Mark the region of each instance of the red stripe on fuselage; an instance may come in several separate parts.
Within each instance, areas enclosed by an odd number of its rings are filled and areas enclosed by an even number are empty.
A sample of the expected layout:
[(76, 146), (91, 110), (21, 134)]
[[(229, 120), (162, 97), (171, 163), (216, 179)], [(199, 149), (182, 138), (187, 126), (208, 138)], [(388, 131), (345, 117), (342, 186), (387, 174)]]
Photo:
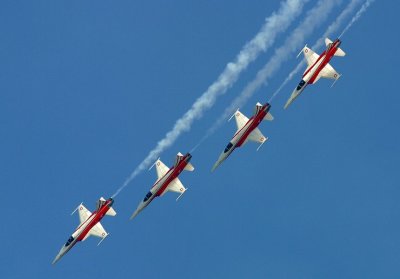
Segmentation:
[[(236, 145), (236, 147), (240, 147), (245, 141), (249, 135), (254, 129), (258, 127), (261, 122), (266, 115), (267, 114), (265, 110), (265, 108), (262, 108), (256, 115), (250, 118), (248, 122), (236, 133), (235, 134), (233, 138), (246, 127), (247, 123), (248, 126), (246, 130), (238, 141), (238, 142)], [(250, 122), (252, 122), (249, 124), (248, 124)]]
[(89, 222), (77, 238), (77, 241), (81, 241), (88, 233), (105, 215), (109, 209), (110, 207), (110, 201), (107, 201), (107, 203), (103, 205), (100, 209), (92, 213), (92, 215), (84, 222), (79, 226), (77, 230), (83, 226), (93, 215), (95, 215)]
[(314, 63), (311, 67), (309, 67), (303, 75), (303, 79), (315, 66), (324, 56), (326, 52), (325, 50)]
[[(158, 183), (168, 175), (168, 177), (166, 179), (155, 194), (152, 196), (155, 197), (160, 196), (165, 190), (172, 181), (179, 176), (188, 163), (187, 161), (186, 163), (186, 155), (178, 164), (178, 165), (173, 167), (162, 177), (154, 184), (152, 188), (156, 187)], [(149, 204), (151, 201), (148, 203)]]
[(330, 61), (334, 55), (337, 50), (337, 48), (338, 44), (336, 42), (335, 45), (327, 52), (326, 50), (322, 53), (314, 64), (305, 72), (303, 76), (303, 81), (304, 79), (304, 78), (315, 66), (322, 58), (323, 60), (311, 77), (308, 81), (307, 84), (313, 84), (317, 77), (321, 71)]

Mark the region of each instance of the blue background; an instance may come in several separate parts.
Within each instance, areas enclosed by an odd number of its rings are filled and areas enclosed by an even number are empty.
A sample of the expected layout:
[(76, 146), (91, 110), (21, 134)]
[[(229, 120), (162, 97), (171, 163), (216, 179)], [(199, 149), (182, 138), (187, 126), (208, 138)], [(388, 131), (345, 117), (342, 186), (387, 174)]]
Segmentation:
[[(347, 56), (332, 59), (331, 63), (343, 76), (332, 89), (330, 80), (322, 80), (310, 87), (285, 111), (281, 108), (300, 79), (300, 72), (272, 102), (273, 122), (264, 122), (259, 127), (270, 140), (258, 151), (252, 142), (239, 149), (212, 174), (210, 169), (235, 131), (234, 122), (226, 123), (193, 153), (194, 173), (184, 172), (180, 179), (189, 190), (177, 204), (172, 193), (157, 199), (130, 223), (128, 218), (156, 179), (155, 171), (143, 172), (116, 198), (114, 207), (118, 214), (115, 218), (105, 217), (101, 223), (111, 235), (97, 248), (98, 239), (91, 238), (77, 245), (53, 267), (50, 263), (78, 224), (78, 216), (69, 215), (81, 201), (92, 211), (99, 196), (108, 198), (198, 97), (214, 82), (225, 66), (258, 31), (268, 16), (279, 8), (278, 1), (26, 1), (3, 0), (0, 4), (0, 180), (2, 199), (0, 270), (2, 278), (368, 278), (400, 278), (399, 136), (398, 87), (399, 3), (395, 1), (376, 1), (344, 36), (342, 46)], [(170, 148), (161, 154), (161, 159), (170, 167), (177, 152), (185, 153), (195, 146), (224, 110), (269, 59), (273, 52), (299, 23), (300, 18), (294, 21), (286, 34), (281, 34), (271, 50), (264, 54), (244, 72), (239, 80), (217, 104)], [(280, 71), (240, 109), (249, 117), (257, 101), (266, 102), (300, 60), (295, 58), (296, 52), (282, 66)], [(329, 14), (324, 22), (304, 43), (313, 44), (347, 4), (343, 2)], [(309, 1), (304, 10), (311, 9), (316, 1)]]

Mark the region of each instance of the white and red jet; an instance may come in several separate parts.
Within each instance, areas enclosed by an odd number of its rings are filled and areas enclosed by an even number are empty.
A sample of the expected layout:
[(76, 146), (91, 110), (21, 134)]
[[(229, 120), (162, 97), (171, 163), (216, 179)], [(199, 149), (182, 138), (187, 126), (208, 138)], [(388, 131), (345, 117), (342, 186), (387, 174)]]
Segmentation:
[(318, 81), (321, 77), (331, 79), (338, 80), (341, 76), (329, 63), (333, 56), (345, 56), (345, 52), (339, 48), (341, 41), (337, 38), (333, 43), (330, 39), (326, 38), (325, 42), (327, 49), (320, 55), (316, 54), (315, 52), (306, 46), (302, 50), (299, 54), (299, 56), (302, 51), (304, 55), (307, 62), (308, 66), (303, 75), (302, 79), (298, 85), (294, 90), (286, 103), (284, 107), (286, 109), (302, 92), (308, 84), (312, 84)]
[(270, 103), (263, 104), (257, 103), (255, 107), (255, 114), (249, 119), (238, 110), (232, 116), (229, 120), (234, 116), (236, 121), (237, 131), (233, 137), (219, 157), (217, 161), (214, 165), (211, 171), (214, 171), (234, 150), (236, 148), (241, 146), (250, 140), (261, 144), (257, 149), (258, 150), (264, 142), (268, 140), (268, 138), (264, 136), (258, 128), (259, 124), (264, 120), (272, 121), (273, 117), (269, 111), (271, 107)]
[(153, 199), (164, 194), (169, 191), (176, 192), (180, 194), (177, 200), (180, 198), (187, 189), (182, 184), (178, 177), (183, 170), (189, 171), (193, 171), (194, 169), (193, 165), (189, 162), (193, 156), (188, 153), (184, 155), (179, 152), (176, 157), (175, 164), (169, 169), (159, 158), (153, 165), (155, 165), (158, 178), (157, 180), (145, 197), (139, 204), (137, 208), (130, 218), (131, 220), (135, 217), (146, 207), (151, 203)]
[(103, 239), (98, 243), (100, 244), (108, 234), (103, 227), (99, 221), (106, 215), (115, 216), (116, 214), (115, 210), (111, 207), (115, 201), (111, 198), (105, 200), (102, 196), (97, 203), (96, 209), (92, 214), (82, 203), (74, 210), (73, 214), (77, 209), (79, 214), (80, 224), (73, 234), (70, 237), (65, 244), (64, 244), (52, 263), (53, 265), (74, 246), (78, 241), (82, 241), (86, 240), (90, 236), (95, 236)]

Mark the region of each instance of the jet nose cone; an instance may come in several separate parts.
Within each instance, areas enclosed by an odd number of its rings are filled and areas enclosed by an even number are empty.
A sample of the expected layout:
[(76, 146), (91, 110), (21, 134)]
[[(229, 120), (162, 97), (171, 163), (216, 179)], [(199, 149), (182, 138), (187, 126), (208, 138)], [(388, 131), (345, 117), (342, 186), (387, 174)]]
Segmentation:
[(300, 95), (303, 90), (304, 89), (299, 90), (295, 89), (292, 93), (290, 97), (287, 101), (284, 107), (284, 109), (288, 109), (286, 108)]
[(219, 165), (220, 163), (221, 162), (217, 161), (212, 168), (211, 171), (212, 173)]
[(61, 257), (59, 253), (54, 259), (52, 263), (52, 265), (53, 265), (58, 262)]
[(220, 158), (223, 156), (220, 156), (220, 157), (213, 166), (211, 170), (212, 173), (222, 162), (223, 162), (225, 158)]
[(218, 159), (214, 165), (211, 171), (212, 172), (223, 162), (225, 161), (232, 152), (234, 149), (233, 143), (230, 142), (228, 145), (228, 146), (220, 155)]
[(138, 210), (134, 210), (136, 211), (131, 215), (130, 220), (134, 219), (139, 213), (141, 211), (137, 209)]

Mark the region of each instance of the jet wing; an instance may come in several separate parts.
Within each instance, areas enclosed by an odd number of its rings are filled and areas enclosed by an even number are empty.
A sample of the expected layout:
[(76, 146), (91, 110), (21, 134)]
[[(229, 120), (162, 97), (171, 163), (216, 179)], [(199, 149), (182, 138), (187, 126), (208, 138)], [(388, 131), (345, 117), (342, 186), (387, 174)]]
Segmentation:
[(181, 194), (187, 190), (178, 178), (176, 178), (170, 182), (168, 186), (161, 195), (161, 196), (165, 194), (168, 191), (175, 192)]
[(268, 140), (268, 138), (264, 136), (258, 128), (255, 128), (249, 135), (246, 140), (246, 141), (248, 140), (256, 142), (262, 144), (267, 140)]
[(305, 72), (307, 72), (310, 67), (313, 66), (320, 56), (317, 54), (312, 50), (306, 46), (307, 47), (304, 47), (302, 51), (307, 62), (308, 66)]
[(249, 120), (247, 117), (238, 110), (234, 114), (237, 127), (238, 130), (242, 129), (246, 124)]
[(322, 78), (335, 79), (335, 80), (339, 79), (340, 75), (332, 66), (328, 63), (320, 72), (316, 79), (317, 81), (321, 76)]
[(87, 220), (91, 215), (92, 214), (82, 203), (81, 205), (80, 203), (78, 212), (79, 214), (80, 224), (81, 224)]
[(94, 236), (102, 238), (105, 238), (108, 234), (103, 227), (99, 221), (97, 224), (93, 226), (86, 236), (84, 237), (83, 241), (87, 239), (90, 236)]
[(156, 168), (156, 170), (158, 178), (160, 178), (164, 176), (169, 170), (169, 168), (159, 159), (158, 159), (155, 164)]

